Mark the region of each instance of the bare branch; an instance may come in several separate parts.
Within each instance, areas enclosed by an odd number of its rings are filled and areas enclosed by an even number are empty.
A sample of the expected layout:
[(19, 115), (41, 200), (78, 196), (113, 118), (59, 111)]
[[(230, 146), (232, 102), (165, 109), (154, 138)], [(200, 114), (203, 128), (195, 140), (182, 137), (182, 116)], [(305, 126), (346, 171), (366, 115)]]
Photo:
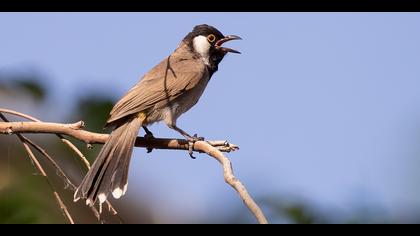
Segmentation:
[(213, 157), (222, 164), (224, 176), (225, 181), (230, 185), (237, 191), (244, 203), (255, 216), (259, 223), (264, 224), (268, 223), (263, 213), (259, 207), (254, 201), (247, 191), (245, 187), (234, 175), (231, 163), (229, 159), (222, 154), (219, 150), (212, 146), (208, 143), (204, 141), (199, 141), (194, 144), (195, 148), (200, 150), (204, 152)]
[(40, 122), (42, 121), (26, 114), (21, 113), (16, 111), (2, 108), (0, 108), (0, 113), (5, 113), (10, 114), (24, 118), (28, 120), (37, 121), (35, 122)]
[[(64, 139), (62, 135), (70, 136), (79, 140), (87, 144), (98, 144), (105, 143), (109, 136), (108, 134), (90, 132), (82, 129), (85, 125), (81, 121), (71, 124), (52, 123), (42, 122), (35, 122), (0, 122), (0, 134), (10, 134), (31, 133), (50, 133), (58, 135)], [(262, 211), (249, 194), (244, 186), (234, 175), (230, 160), (224, 156), (222, 152), (238, 151), (239, 147), (226, 141), (196, 141), (193, 146), (193, 150), (202, 153), (206, 153), (214, 158), (222, 164), (225, 181), (237, 191), (244, 203), (253, 214), (260, 224), (264, 224), (268, 223)], [(181, 139), (157, 138), (149, 138), (137, 137), (135, 144), (136, 147), (140, 147), (156, 149), (189, 150), (189, 144), (187, 140)], [(0, 112), (6, 112), (31, 119), (31, 117), (20, 113), (0, 108)], [(114, 210), (109, 203), (110, 209)], [(79, 150), (80, 155), (83, 156)]]
[(69, 185), (69, 188), (70, 186), (73, 191), (74, 189), (75, 191), (76, 187), (70, 180), (62, 169), (57, 163), (46, 151), (46, 150), (41, 147), (29, 139), (23, 136), (22, 137), (26, 143), (27, 143), (37, 150), (40, 153), (47, 158), (47, 160), (51, 162), (51, 163), (58, 172), (61, 177), (65, 180), (66, 185)]
[(65, 205), (56, 191), (54, 191), (54, 195), (58, 202), (63, 213), (68, 220), (69, 220), (70, 224), (74, 224), (74, 222), (72, 218), (67, 209), (66, 205)]
[(77, 147), (72, 143), (68, 140), (64, 138), (61, 134), (57, 134), (57, 135), (63, 143), (67, 145), (72, 151), (76, 153), (76, 154), (80, 159), (83, 163), (87, 169), (90, 169), (90, 164), (88, 160), (87, 159)]
[[(6, 134), (23, 133), (46, 133), (71, 136), (88, 144), (104, 144), (110, 135), (106, 134), (96, 133), (83, 130), (84, 125), (82, 121), (71, 124), (67, 124), (43, 122), (0, 122), (0, 133)], [(143, 137), (137, 137), (135, 144), (136, 147), (147, 147), (157, 149), (186, 150), (188, 150), (189, 146), (188, 141), (184, 139), (156, 138), (146, 139)], [(239, 149), (238, 146), (231, 144), (226, 141), (206, 141), (212, 146), (223, 152), (230, 152)], [(194, 149), (194, 151), (203, 152), (200, 150)]]
[[(19, 137), (25, 141), (23, 144), (27, 143), (37, 150), (49, 160), (56, 169), (60, 175), (64, 180), (68, 186), (70, 186), (75, 191), (76, 187), (69, 179), (65, 173), (61, 168), (47, 152), (42, 148), (38, 145), (33, 142), (29, 139), (22, 135)], [(90, 168), (90, 164), (86, 158), (76, 146), (68, 140), (64, 138), (61, 134), (56, 134), (60, 139), (63, 143), (70, 147), (78, 156), (84, 164), (89, 171)], [(26, 114), (20, 113), (12, 110), (4, 109), (0, 109), (0, 116), (3, 120), (8, 122), (7, 118), (2, 115), (1, 112), (10, 114), (34, 121), (38, 122), (42, 122), (42, 121)], [(109, 210), (113, 215), (117, 217), (120, 223), (123, 222), (121, 218), (116, 210), (108, 200), (106, 200)], [(66, 206), (63, 203), (58, 194), (54, 190), (54, 195), (59, 203), (62, 210), (67, 210)], [(101, 222), (101, 217), (99, 212), (94, 206), (89, 207), (97, 219)], [(67, 218), (69, 216), (69, 212), (64, 212), (64, 214)], [(83, 126), (83, 122), (76, 123), (80, 126)], [(34, 164), (39, 163), (38, 161), (35, 161)], [(74, 223), (72, 219), (68, 220)]]
[[(29, 139), (24, 136), (20, 134), (17, 134), (17, 136), (22, 143), (29, 157), (36, 168), (39, 172), (46, 180), (48, 184), (53, 192), (54, 196), (62, 211), (64, 216), (67, 218), (70, 223), (70, 224), (74, 224), (74, 221), (72, 217), (68, 211), (66, 207), (58, 193), (54, 188), (48, 177), (48, 176), (38, 160), (30, 148), (28, 143)], [(0, 118), (6, 122), (8, 121), (6, 117), (2, 114), (0, 112)], [(33, 142), (30, 143), (34, 144)]]
[[(57, 135), (63, 143), (70, 147), (78, 156), (87, 168), (88, 170), (90, 167), (90, 165), (87, 159), (86, 158), (77, 147), (68, 140), (63, 137), (62, 135), (58, 134)], [(17, 116), (33, 121), (38, 122), (42, 122), (42, 121), (34, 117), (15, 111), (8, 109), (0, 108), (0, 113), (5, 113)]]

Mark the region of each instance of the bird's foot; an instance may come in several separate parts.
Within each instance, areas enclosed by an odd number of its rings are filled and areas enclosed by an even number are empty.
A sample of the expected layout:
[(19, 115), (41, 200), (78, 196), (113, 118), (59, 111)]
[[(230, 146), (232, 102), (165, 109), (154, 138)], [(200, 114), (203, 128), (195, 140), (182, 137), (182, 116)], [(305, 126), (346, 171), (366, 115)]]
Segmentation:
[[(149, 131), (148, 133), (146, 130), (146, 135), (145, 133), (144, 137), (147, 143), (148, 142), (152, 140), (156, 138), (155, 137), (154, 138), (153, 133)], [(152, 147), (148, 147), (146, 148), (147, 152), (147, 153), (151, 153), (153, 150), (153, 148)]]
[(203, 137), (198, 137), (197, 134), (193, 134), (195, 135), (191, 137), (191, 136), (187, 138), (188, 142), (188, 152), (190, 156), (192, 159), (196, 159), (197, 158), (193, 156), (193, 151), (195, 142), (199, 141), (203, 141), (206, 139)]

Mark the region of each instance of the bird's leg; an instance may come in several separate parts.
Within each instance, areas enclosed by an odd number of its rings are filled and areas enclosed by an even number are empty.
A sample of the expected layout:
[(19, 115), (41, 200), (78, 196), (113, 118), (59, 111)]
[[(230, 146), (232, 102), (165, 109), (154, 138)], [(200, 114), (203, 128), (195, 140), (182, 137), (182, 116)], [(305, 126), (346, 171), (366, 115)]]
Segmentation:
[(204, 137), (198, 137), (197, 134), (195, 134), (192, 136), (190, 135), (186, 132), (180, 128), (175, 125), (170, 125), (169, 128), (173, 129), (178, 132), (183, 136), (189, 141), (194, 142), (199, 141), (203, 141), (204, 139)]
[(146, 139), (146, 135), (150, 137), (154, 138), (153, 134), (146, 126), (142, 126), (142, 127), (146, 133), (145, 137)]
[[(154, 135), (153, 134), (146, 126), (142, 126), (142, 127), (146, 133), (144, 136), (144, 137), (146, 140), (147, 141), (152, 140), (150, 139), (154, 139)], [(153, 148), (149, 147), (145, 148), (147, 149), (147, 153), (148, 153), (152, 152)]]
[(193, 155), (193, 147), (195, 142), (200, 141), (204, 141), (204, 137), (198, 137), (197, 134), (195, 134), (192, 136), (190, 135), (186, 132), (180, 128), (175, 125), (168, 125), (168, 127), (178, 132), (188, 140), (189, 150), (189, 154), (192, 159), (196, 159), (195, 158)]

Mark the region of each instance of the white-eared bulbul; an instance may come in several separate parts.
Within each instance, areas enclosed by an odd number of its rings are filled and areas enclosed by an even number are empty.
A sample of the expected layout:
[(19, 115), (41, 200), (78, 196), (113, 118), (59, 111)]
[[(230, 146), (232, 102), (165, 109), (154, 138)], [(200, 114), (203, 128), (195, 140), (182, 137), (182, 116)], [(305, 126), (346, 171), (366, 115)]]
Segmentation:
[(176, 130), (191, 142), (197, 141), (197, 135), (192, 136), (176, 126), (177, 118), (197, 103), (212, 76), (218, 69), (218, 65), (228, 52), (239, 53), (238, 51), (221, 46), (228, 41), (241, 38), (234, 35), (224, 36), (218, 29), (205, 24), (194, 26), (193, 31), (186, 35), (174, 52), (153, 68), (124, 96), (119, 100), (110, 113), (106, 126), (114, 128), (109, 138), (104, 145), (95, 161), (74, 194), (75, 201), (81, 198), (86, 199), (86, 204), (92, 206), (98, 198), (101, 205), (111, 192), (116, 200), (126, 193), (129, 165), (135, 141), (140, 128), (144, 128), (147, 134), (151, 134), (146, 127), (156, 122), (163, 120), (169, 128)]

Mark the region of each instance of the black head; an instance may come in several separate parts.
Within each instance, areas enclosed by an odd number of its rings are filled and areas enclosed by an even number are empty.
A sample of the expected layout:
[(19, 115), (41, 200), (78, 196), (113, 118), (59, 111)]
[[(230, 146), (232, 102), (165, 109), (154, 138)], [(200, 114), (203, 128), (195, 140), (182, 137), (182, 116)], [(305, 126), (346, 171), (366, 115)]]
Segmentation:
[(240, 53), (240, 52), (230, 48), (222, 47), (222, 44), (228, 41), (232, 40), (241, 39), (240, 37), (233, 35), (224, 36), (221, 32), (214, 27), (206, 24), (198, 25), (193, 28), (193, 29), (183, 40), (198, 57), (202, 58), (205, 63), (209, 66), (212, 72), (216, 71), (220, 62), (228, 52), (236, 53)]
[(224, 35), (218, 30), (214, 27), (206, 24), (202, 24), (194, 27), (192, 31), (184, 38), (184, 41), (191, 42), (193, 38), (197, 36), (202, 35), (206, 37), (212, 34), (218, 38), (224, 38)]

